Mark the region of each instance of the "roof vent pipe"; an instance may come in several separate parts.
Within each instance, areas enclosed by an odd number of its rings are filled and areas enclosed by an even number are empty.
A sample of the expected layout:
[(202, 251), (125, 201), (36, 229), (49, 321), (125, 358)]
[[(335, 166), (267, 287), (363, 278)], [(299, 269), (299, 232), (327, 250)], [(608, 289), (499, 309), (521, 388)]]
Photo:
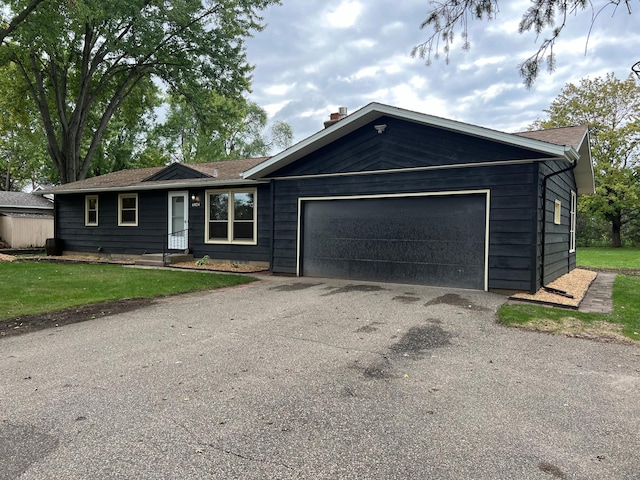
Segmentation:
[(339, 107), (338, 112), (340, 116), (340, 120), (341, 119), (345, 118), (348, 114), (347, 113), (347, 107)]

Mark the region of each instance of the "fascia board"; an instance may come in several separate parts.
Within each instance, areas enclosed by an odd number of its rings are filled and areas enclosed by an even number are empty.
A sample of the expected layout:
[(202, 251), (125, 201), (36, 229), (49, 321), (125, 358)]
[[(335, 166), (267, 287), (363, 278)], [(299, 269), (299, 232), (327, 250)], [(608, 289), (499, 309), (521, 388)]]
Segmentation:
[(129, 191), (133, 192), (155, 190), (172, 190), (190, 188), (217, 187), (238, 186), (264, 184), (269, 183), (268, 181), (257, 181), (245, 179), (239, 179), (235, 180), (217, 181), (184, 182), (156, 184), (151, 185), (139, 184), (124, 186), (97, 187), (91, 188), (90, 187), (78, 189), (58, 190), (46, 192), (48, 194), (52, 194), (56, 195), (61, 194), (90, 193), (113, 192), (125, 192)]

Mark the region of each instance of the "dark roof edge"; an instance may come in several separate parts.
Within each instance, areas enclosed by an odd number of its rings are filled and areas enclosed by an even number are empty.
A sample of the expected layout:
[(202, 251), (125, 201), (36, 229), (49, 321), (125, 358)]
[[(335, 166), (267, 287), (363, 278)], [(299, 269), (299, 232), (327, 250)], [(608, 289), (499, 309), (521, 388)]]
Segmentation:
[(195, 181), (172, 183), (150, 184), (139, 183), (134, 185), (124, 186), (97, 187), (91, 188), (59, 189), (52, 191), (44, 191), (43, 194), (55, 194), (88, 193), (111, 192), (125, 191), (129, 192), (157, 190), (180, 189), (199, 187), (223, 188), (229, 186), (255, 185), (269, 183), (269, 181), (253, 180), (248, 179), (218, 180), (214, 182), (210, 178), (205, 178), (200, 181)]

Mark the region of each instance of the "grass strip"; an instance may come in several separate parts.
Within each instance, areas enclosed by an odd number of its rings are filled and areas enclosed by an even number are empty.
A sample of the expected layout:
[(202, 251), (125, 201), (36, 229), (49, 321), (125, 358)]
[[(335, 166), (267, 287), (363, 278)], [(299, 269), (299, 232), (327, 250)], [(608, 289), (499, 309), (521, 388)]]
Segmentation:
[(500, 322), (507, 325), (518, 324), (522, 325), (529, 324), (535, 325), (542, 321), (548, 320), (558, 324), (558, 330), (562, 329), (563, 324), (569, 320), (577, 319), (585, 324), (592, 324), (599, 322), (622, 325), (621, 334), (628, 338), (638, 341), (640, 340), (640, 299), (637, 293), (640, 289), (640, 278), (635, 276), (617, 275), (614, 285), (613, 292), (614, 311), (611, 315), (603, 314), (582, 312), (558, 308), (547, 307), (529, 304), (505, 304), (498, 310), (498, 317)]
[(60, 310), (98, 302), (137, 298), (149, 298), (173, 294), (204, 290), (243, 284), (255, 280), (255, 278), (241, 275), (209, 273), (211, 272), (128, 268), (120, 265), (100, 264), (66, 264), (27, 262), (1, 262), (0, 267), (0, 320)]

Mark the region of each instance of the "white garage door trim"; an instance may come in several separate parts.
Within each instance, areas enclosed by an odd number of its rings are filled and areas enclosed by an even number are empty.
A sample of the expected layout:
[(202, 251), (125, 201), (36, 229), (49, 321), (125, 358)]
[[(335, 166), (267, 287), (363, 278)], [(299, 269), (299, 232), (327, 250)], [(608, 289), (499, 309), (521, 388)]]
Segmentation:
[(409, 197), (448, 196), (459, 195), (484, 194), (486, 199), (485, 238), (484, 267), (484, 290), (488, 292), (488, 267), (489, 245), (489, 228), (490, 206), (490, 189), (481, 189), (479, 190), (442, 191), (434, 192), (424, 192), (412, 193), (390, 194), (329, 196), (323, 197), (298, 197), (298, 204), (297, 234), (296, 251), (296, 276), (302, 276), (300, 271), (302, 228), (302, 215), (304, 202), (319, 201), (342, 200), (375, 199)]

